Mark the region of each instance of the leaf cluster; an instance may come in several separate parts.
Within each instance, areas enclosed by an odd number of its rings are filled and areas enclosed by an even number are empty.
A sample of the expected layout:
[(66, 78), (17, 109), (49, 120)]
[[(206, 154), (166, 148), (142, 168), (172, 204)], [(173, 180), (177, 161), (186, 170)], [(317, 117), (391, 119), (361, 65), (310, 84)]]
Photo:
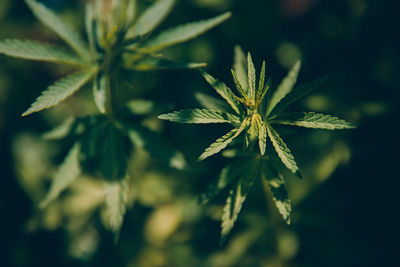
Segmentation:
[[(232, 73), (236, 93), (224, 83), (219, 81), (206, 72), (201, 72), (204, 78), (226, 102), (204, 95), (199, 96), (200, 103), (205, 103), (206, 109), (192, 109), (177, 111), (159, 116), (160, 119), (181, 123), (227, 123), (231, 125), (232, 129), (213, 143), (199, 156), (200, 161), (219, 152), (224, 149), (236, 139), (242, 139), (243, 149), (252, 151), (251, 155), (224, 168), (216, 181), (210, 185), (207, 193), (202, 196), (201, 201), (206, 202), (225, 188), (230, 188), (230, 192), (227, 198), (222, 217), (222, 237), (225, 238), (232, 228), (244, 201), (256, 177), (260, 177), (271, 192), (275, 203), (284, 220), (289, 224), (291, 207), (283, 176), (278, 165), (272, 159), (276, 154), (283, 165), (298, 177), (302, 178), (299, 168), (291, 151), (275, 129), (275, 125), (289, 125), (320, 129), (348, 129), (355, 128), (352, 124), (333, 116), (311, 112), (298, 112), (292, 113), (284, 111), (294, 102), (305, 96), (323, 82), (326, 78), (319, 79), (309, 83), (294, 88), (300, 68), (300, 61), (296, 62), (287, 75), (272, 93), (270, 89), (271, 81), (266, 79), (265, 68), (265, 61), (262, 65), (258, 83), (256, 83), (256, 73), (250, 52), (246, 56), (238, 45), (235, 49), (235, 58)], [(266, 151), (267, 137), (272, 145), (274, 151)], [(258, 142), (258, 153), (253, 147)]]
[(141, 116), (154, 113), (156, 104), (149, 100), (133, 100), (124, 107), (117, 106), (115, 99), (116, 90), (131, 82), (130, 78), (135, 71), (151, 71), (161, 69), (189, 69), (203, 67), (206, 63), (188, 63), (178, 62), (165, 57), (160, 53), (163, 49), (182, 43), (194, 38), (220, 24), (230, 17), (229, 12), (213, 18), (181, 25), (153, 34), (170, 12), (175, 4), (175, 0), (158, 0), (142, 12), (137, 13), (137, 0), (105, 1), (99, 0), (87, 1), (85, 17), (86, 42), (77, 32), (43, 4), (33, 0), (24, 0), (39, 21), (54, 32), (66, 43), (67, 47), (30, 40), (8, 39), (0, 41), (0, 53), (18, 58), (62, 64), (71, 66), (75, 71), (50, 85), (21, 116), (25, 116), (55, 106), (85, 86), (90, 84), (93, 89), (93, 99), (100, 113), (80, 118), (70, 118), (53, 130), (45, 134), (45, 138), (54, 139), (71, 138), (74, 144), (59, 167), (55, 175), (48, 194), (41, 204), (44, 208), (83, 173), (92, 175), (104, 179), (106, 197), (105, 202), (109, 210), (109, 229), (118, 233), (125, 212), (126, 192), (128, 186), (127, 161), (133, 148), (138, 147), (145, 149), (154, 156), (164, 161), (167, 165), (181, 170), (187, 166), (182, 154), (171, 146), (157, 133), (141, 125)]

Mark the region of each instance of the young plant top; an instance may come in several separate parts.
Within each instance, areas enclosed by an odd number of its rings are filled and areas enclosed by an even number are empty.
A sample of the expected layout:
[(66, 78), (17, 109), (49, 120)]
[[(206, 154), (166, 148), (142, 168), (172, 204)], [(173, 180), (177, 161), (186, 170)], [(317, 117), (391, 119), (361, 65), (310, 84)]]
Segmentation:
[[(222, 239), (224, 239), (231, 230), (237, 218), (243, 204), (256, 178), (259, 177), (272, 193), (275, 204), (286, 223), (290, 224), (290, 217), (291, 207), (283, 176), (279, 169), (279, 163), (273, 159), (276, 154), (282, 164), (298, 177), (303, 178), (292, 153), (274, 128), (274, 125), (290, 125), (311, 128), (335, 130), (333, 129), (348, 129), (355, 128), (352, 124), (333, 116), (311, 112), (305, 112), (285, 113), (286, 108), (292, 103), (308, 94), (325, 80), (325, 78), (316, 80), (293, 89), (300, 69), (300, 61), (296, 62), (287, 75), (273, 92), (270, 89), (271, 80), (266, 80), (265, 69), (265, 62), (263, 62), (258, 83), (256, 81), (256, 71), (250, 53), (247, 54), (247, 58), (240, 47), (235, 47), (235, 61), (232, 71), (233, 80), (237, 90), (237, 94), (224, 84), (205, 72), (201, 72), (204, 78), (226, 102), (222, 102), (209, 96), (202, 96), (199, 100), (208, 109), (192, 109), (177, 111), (159, 116), (160, 119), (181, 123), (229, 123), (234, 128), (213, 143), (200, 155), (199, 160), (203, 160), (221, 151), (241, 136), (244, 150), (250, 150), (250, 153), (239, 153), (237, 161), (223, 169), (219, 177), (210, 186), (208, 190), (200, 199), (204, 204), (227, 187), (231, 189), (226, 201), (222, 217)], [(267, 135), (272, 147), (267, 151)], [(258, 142), (258, 152), (253, 148)]]
[[(220, 24), (230, 17), (230, 12), (216, 17), (171, 28), (156, 34), (152, 33), (170, 12), (175, 2), (174, 0), (159, 0), (137, 16), (136, 0), (104, 1), (100, 0), (88, 1), (85, 14), (85, 23), (87, 42), (82, 39), (79, 34), (43, 4), (33, 0), (24, 0), (40, 22), (55, 32), (68, 45), (70, 49), (31, 40), (23, 40), (9, 39), (0, 41), (0, 53), (14, 57), (69, 65), (75, 68), (76, 72), (68, 75), (47, 88), (21, 116), (25, 116), (55, 106), (89, 83), (93, 88), (93, 99), (100, 113), (84, 117), (67, 119), (63, 124), (44, 136), (50, 139), (58, 139), (67, 138), (72, 139), (74, 143), (55, 175), (47, 197), (42, 201), (41, 206), (45, 207), (83, 173), (103, 178), (105, 187), (105, 203), (108, 210), (109, 221), (107, 227), (117, 233), (122, 225), (128, 187), (127, 162), (131, 149), (136, 146), (147, 149), (153, 156), (158, 157), (172, 167), (182, 170), (185, 166), (185, 160), (182, 154), (174, 149), (156, 133), (134, 122), (140, 121), (140, 117), (135, 117), (136, 105), (140, 105), (141, 101), (135, 99), (124, 106), (117, 102), (115, 97), (117, 90), (131, 90), (131, 76), (133, 72), (163, 69), (187, 69), (203, 67), (206, 63), (181, 63), (164, 57), (160, 51), (171, 46), (188, 41)], [(154, 109), (147, 112), (153, 113)]]

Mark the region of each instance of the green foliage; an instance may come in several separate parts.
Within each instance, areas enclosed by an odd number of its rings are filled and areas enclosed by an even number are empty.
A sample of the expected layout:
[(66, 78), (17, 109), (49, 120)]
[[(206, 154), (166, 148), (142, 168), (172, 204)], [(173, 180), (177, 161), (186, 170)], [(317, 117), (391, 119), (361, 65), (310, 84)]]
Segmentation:
[(76, 143), (65, 158), (63, 163), (59, 167), (57, 171), (54, 176), (49, 192), (45, 198), (40, 204), (42, 208), (46, 207), (51, 201), (55, 200), (59, 196), (62, 191), (69, 187), (72, 182), (80, 176), (81, 170), (79, 162), (80, 144)]
[[(308, 94), (325, 80), (324, 78), (303, 85), (293, 90), (300, 68), (300, 61), (296, 62), (287, 75), (273, 92), (272, 94), (267, 94), (270, 87), (270, 80), (266, 81), (265, 70), (265, 62), (263, 62), (259, 79), (258, 86), (256, 86), (256, 73), (251, 54), (247, 54), (247, 65), (245, 55), (240, 47), (236, 46), (234, 63), (232, 71), (233, 80), (239, 95), (235, 95), (230, 88), (207, 73), (202, 72), (205, 79), (239, 116), (234, 118), (232, 114), (226, 113), (227, 105), (222, 105), (219, 101), (207, 96), (198, 97), (200, 103), (210, 109), (201, 109), (177, 111), (159, 116), (159, 118), (181, 123), (214, 123), (218, 114), (221, 122), (229, 123), (235, 127), (205, 150), (198, 160), (202, 160), (225, 149), (240, 133), (244, 132), (244, 148), (251, 151), (250, 161), (254, 162), (254, 167), (244, 172), (246, 179), (238, 179), (228, 195), (222, 218), (222, 240), (231, 231), (241, 209), (243, 203), (256, 177), (260, 176), (263, 182), (270, 190), (277, 208), (285, 221), (289, 224), (291, 208), (290, 201), (283, 177), (275, 161), (271, 160), (275, 152), (285, 167), (301, 179), (302, 176), (292, 153), (272, 125), (277, 124), (298, 126), (311, 128), (330, 129), (352, 129), (354, 125), (338, 118), (329, 115), (317, 114), (313, 112), (291, 113), (283, 113), (287, 107), (295, 101)], [(200, 199), (204, 203), (230, 185), (242, 172), (230, 166), (223, 169), (218, 180), (212, 183), (207, 192)], [(271, 143), (275, 151), (267, 150), (267, 135)], [(258, 139), (259, 154), (254, 149), (254, 145)], [(229, 114), (230, 116), (221, 116), (221, 114)], [(230, 177), (226, 177), (228, 172)], [(245, 163), (236, 163), (245, 165)]]
[(0, 42), (0, 53), (3, 53), (9, 56), (26, 59), (42, 61), (46, 61), (54, 63), (66, 64), (71, 65), (84, 65), (86, 64), (82, 59), (58, 46), (41, 43), (33, 41), (27, 40), (6, 39)]
[[(94, 102), (100, 114), (88, 115), (84, 117), (68, 119), (58, 127), (43, 136), (49, 139), (61, 139), (68, 138), (75, 143), (54, 177), (48, 196), (42, 202), (43, 207), (58, 197), (60, 193), (82, 174), (87, 174), (104, 179), (105, 191), (106, 226), (117, 234), (122, 224), (126, 206), (126, 193), (128, 186), (127, 163), (133, 148), (142, 148), (171, 167), (182, 170), (186, 168), (186, 162), (182, 153), (174, 149), (157, 133), (142, 126), (142, 113), (136, 111), (141, 107), (132, 107), (135, 103), (130, 101), (126, 107), (117, 101), (117, 90), (131, 83), (130, 76), (135, 71), (149, 71), (163, 69), (190, 69), (204, 67), (206, 63), (187, 63), (174, 61), (161, 55), (160, 50), (192, 39), (222, 23), (230, 17), (230, 12), (216, 17), (175, 27), (151, 36), (170, 12), (175, 2), (174, 0), (159, 0), (138, 15), (135, 0), (124, 0), (112, 2), (99, 0), (88, 1), (85, 13), (85, 28), (88, 41), (84, 41), (79, 34), (44, 5), (34, 0), (25, 0), (27, 5), (39, 21), (57, 34), (74, 52), (58, 46), (27, 40), (15, 40), (8, 39), (0, 41), (0, 53), (13, 57), (64, 64), (77, 68), (76, 72), (60, 79), (45, 90), (22, 116), (28, 115), (55, 106), (89, 83), (92, 84)], [(193, 122), (241, 122), (237, 116), (227, 113), (217, 111), (213, 113), (206, 110), (193, 110)], [(153, 114), (159, 109), (154, 104), (144, 113)]]

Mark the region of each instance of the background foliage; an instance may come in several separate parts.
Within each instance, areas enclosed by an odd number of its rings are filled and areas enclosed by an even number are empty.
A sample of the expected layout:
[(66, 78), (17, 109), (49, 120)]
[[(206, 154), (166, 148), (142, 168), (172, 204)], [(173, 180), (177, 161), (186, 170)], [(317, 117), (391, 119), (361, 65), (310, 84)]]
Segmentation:
[[(299, 76), (300, 83), (329, 74), (329, 79), (309, 97), (297, 104), (299, 108), (336, 115), (357, 123), (360, 127), (350, 132), (310, 131), (306, 129), (286, 132), (285, 138), (303, 171), (304, 180), (288, 179), (293, 208), (292, 224), (288, 227), (266, 200), (259, 186), (255, 185), (226, 244), (219, 247), (219, 217), (223, 199), (202, 207), (197, 204), (197, 197), (216, 176), (227, 160), (220, 157), (200, 163), (195, 162), (205, 147), (228, 130), (224, 125), (195, 126), (164, 123), (155, 118), (163, 111), (144, 117), (144, 124), (159, 132), (186, 155), (191, 172), (172, 170), (149, 156), (145, 151), (136, 150), (132, 158), (132, 189), (128, 200), (129, 206), (118, 244), (113, 246), (113, 237), (101, 225), (103, 197), (97, 183), (85, 178), (45, 211), (39, 209), (38, 205), (47, 191), (50, 180), (49, 175), (68, 152), (71, 144), (42, 140), (40, 135), (69, 116), (89, 114), (95, 110), (91, 97), (91, 90), (83, 90), (56, 108), (22, 119), (20, 115), (48, 84), (64, 75), (70, 69), (46, 63), (29, 62), (5, 57), (0, 57), (0, 107), (1, 177), (0, 196), (2, 248), (0, 266), (210, 266), (395, 266), (398, 227), (395, 221), (397, 181), (395, 147), (397, 134), (393, 126), (399, 115), (396, 106), (399, 100), (398, 84), (400, 56), (396, 25), (399, 5), (394, 1), (341, 0), (337, 1), (319, 0), (242, 1), (238, 0), (180, 0), (162, 28), (217, 15), (225, 11), (232, 11), (233, 18), (197, 39), (166, 51), (171, 57), (185, 61), (210, 63), (206, 70), (222, 81), (231, 81), (229, 67), (232, 63), (234, 44), (240, 44), (245, 51), (251, 51), (256, 65), (260, 67), (262, 58), (267, 59), (267, 72), (274, 82), (279, 82), (297, 58), (302, 57), (302, 69)], [(135, 78), (140, 85), (132, 96), (156, 98), (171, 110), (200, 107), (194, 94), (212, 92), (199, 74), (191, 70), (142, 74)], [(1, 0), (0, 5), (0, 38), (26, 38), (59, 43), (58, 39), (35, 20), (22, 1)], [(83, 32), (83, 1), (47, 0), (47, 4)], [(144, 7), (153, 1), (142, 1)]]

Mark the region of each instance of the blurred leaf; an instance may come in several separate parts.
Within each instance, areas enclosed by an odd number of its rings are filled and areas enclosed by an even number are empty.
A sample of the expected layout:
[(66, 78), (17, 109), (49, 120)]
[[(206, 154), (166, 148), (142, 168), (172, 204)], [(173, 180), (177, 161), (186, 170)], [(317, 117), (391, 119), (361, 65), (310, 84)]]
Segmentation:
[(271, 164), (264, 165), (265, 176), (264, 185), (268, 186), (273, 196), (273, 200), (279, 212), (287, 224), (290, 224), (290, 220), (291, 206), (289, 197), (285, 185), (285, 181), (283, 177)]
[(278, 133), (267, 123), (266, 126), (268, 135), (279, 157), (286, 167), (291, 171), (297, 176), (300, 178), (302, 178), (301, 174), (292, 154), (288, 147), (286, 145), (280, 137)]
[(206, 63), (188, 63), (171, 60), (166, 58), (156, 57), (155, 58), (151, 58), (145, 59), (131, 66), (124, 66), (128, 69), (131, 69), (139, 71), (149, 71), (158, 70), (179, 69), (192, 69), (201, 68), (206, 66)]
[(59, 103), (74, 93), (90, 80), (96, 69), (91, 69), (86, 69), (80, 72), (69, 75), (56, 82), (52, 85), (48, 87), (48, 89), (42, 92), (41, 96), (39, 96), (29, 109), (22, 114), (22, 116), (26, 116), (32, 113), (40, 111), (51, 107)]
[(234, 62), (233, 69), (237, 76), (238, 81), (246, 88), (248, 88), (249, 87), (248, 82), (247, 65), (246, 61), (246, 57), (243, 51), (240, 46), (236, 45), (234, 49)]
[(108, 79), (105, 74), (101, 73), (94, 79), (93, 86), (93, 91), (94, 101), (97, 107), (101, 113), (105, 114), (106, 112), (106, 95), (107, 93)]
[(240, 176), (244, 175), (245, 171), (248, 170), (249, 166), (252, 162), (252, 158), (244, 158), (246, 159), (241, 159), (234, 162), (226, 167), (222, 169), (217, 179), (214, 179), (210, 184), (207, 189), (207, 191), (200, 196), (199, 201), (202, 205), (208, 202), (213, 198), (219, 194), (219, 193), (233, 182)]
[(100, 159), (99, 163), (102, 175), (106, 178), (110, 180), (120, 179), (126, 175), (127, 161), (130, 151), (127, 141), (124, 136), (119, 129), (117, 129), (114, 125), (108, 124), (105, 128), (103, 138), (101, 142), (97, 145), (100, 147)]
[(275, 117), (271, 123), (291, 125), (299, 126), (308, 128), (329, 129), (327, 130), (342, 129), (352, 129), (356, 127), (354, 125), (339, 118), (328, 115), (320, 114), (312, 112), (299, 112), (295, 113), (292, 113), (280, 115)]
[(91, 51), (92, 52), (94, 52), (95, 46), (94, 26), (95, 20), (94, 10), (94, 6), (92, 2), (91, 1), (87, 1), (85, 11), (85, 25), (86, 33), (88, 38)]
[(49, 9), (42, 4), (37, 2), (33, 0), (25, 0), (26, 3), (30, 8), (38, 19), (40, 21), (55, 32), (67, 43), (80, 55), (83, 60), (89, 61), (89, 52), (86, 46), (83, 42), (79, 35), (71, 28), (61, 20)]
[(171, 113), (160, 115), (158, 118), (165, 120), (169, 120), (174, 122), (183, 123), (194, 123), (198, 124), (207, 123), (232, 123), (236, 124), (240, 123), (240, 119), (236, 116), (225, 112), (212, 110), (202, 109), (189, 109), (187, 110), (175, 111)]
[(224, 102), (223, 101), (216, 98), (200, 92), (196, 92), (195, 95), (196, 100), (200, 103), (200, 105), (207, 109), (212, 110), (220, 110), (218, 111), (228, 112), (229, 108), (229, 105), (228, 105)]
[(219, 16), (209, 19), (186, 24), (175, 27), (176, 28), (169, 29), (161, 33), (144, 44), (142, 49), (145, 51), (156, 51), (180, 43), (187, 41), (194, 38), (203, 33), (213, 28), (228, 19), (232, 14), (228, 12)]
[(206, 72), (202, 71), (201, 73), (206, 80), (216, 91), (222, 98), (224, 98), (234, 111), (238, 114), (240, 114), (240, 104), (238, 100), (236, 98), (234, 94), (229, 87), (228, 87), (223, 83), (214, 78)]
[(273, 94), (267, 107), (266, 116), (267, 118), (270, 113), (281, 100), (289, 93), (290, 93), (297, 80), (297, 77), (300, 69), (301, 63), (300, 61), (297, 61), (291, 69), (288, 74), (282, 81), (279, 85), (275, 92)]
[(75, 143), (73, 147), (68, 153), (63, 162), (59, 167), (57, 171), (54, 176), (50, 189), (47, 195), (44, 200), (40, 204), (40, 208), (45, 208), (51, 201), (55, 200), (59, 196), (62, 191), (69, 187), (72, 182), (81, 174), (81, 170), (79, 161), (80, 145), (79, 143)]
[(245, 100), (248, 102), (249, 102), (248, 94), (247, 93), (249, 89), (244, 87), (243, 86), (238, 79), (238, 78), (234, 70), (231, 70), (231, 71), (235, 85), (237, 89), (237, 90), (243, 98)]
[(312, 92), (315, 89), (324, 82), (327, 78), (327, 76), (323, 77), (315, 80), (314, 81), (303, 84), (295, 88), (283, 99), (278, 103), (277, 104), (273, 110), (271, 110), (270, 116), (273, 116), (274, 114), (278, 114), (285, 110), (288, 106), (298, 100)]
[(51, 130), (43, 134), (42, 133), (42, 138), (49, 140), (55, 140), (62, 139), (66, 137), (70, 134), (72, 129), (73, 129), (77, 122), (76, 118), (70, 117), (65, 120), (59, 125)]
[(140, 15), (133, 27), (130, 28), (127, 33), (127, 38), (131, 38), (140, 35), (144, 35), (154, 30), (165, 18), (170, 12), (174, 4), (175, 0), (158, 0), (151, 6)]
[(129, 177), (127, 175), (125, 178), (119, 181), (106, 182), (104, 183), (105, 197), (105, 207), (106, 215), (108, 220), (105, 226), (115, 233), (115, 241), (117, 241), (119, 236), (119, 231), (123, 223), (124, 216), (126, 212), (126, 203), (127, 205), (129, 187), (128, 184)]
[(124, 126), (132, 143), (136, 146), (144, 149), (157, 159), (159, 159), (167, 164), (171, 167), (181, 170), (186, 169), (186, 161), (183, 154), (175, 149), (169, 144), (167, 140), (163, 139), (158, 133), (152, 131), (147, 128), (137, 125), (130, 123), (125, 123)]
[(83, 65), (87, 64), (80, 59), (80, 58), (75, 55), (70, 53), (62, 48), (57, 46), (28, 40), (8, 39), (0, 41), (0, 53), (10, 56), (20, 58), (32, 60), (45, 61), (56, 63), (66, 64), (71, 65)]

